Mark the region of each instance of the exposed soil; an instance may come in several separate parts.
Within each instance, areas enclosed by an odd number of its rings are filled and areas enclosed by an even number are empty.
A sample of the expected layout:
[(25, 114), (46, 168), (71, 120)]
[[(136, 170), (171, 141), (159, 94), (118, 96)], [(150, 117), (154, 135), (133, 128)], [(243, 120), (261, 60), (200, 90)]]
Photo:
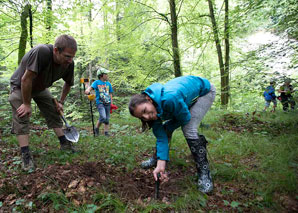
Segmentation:
[[(0, 181), (0, 213), (5, 212), (11, 212), (13, 208), (20, 205), (18, 200), (22, 199), (28, 202), (32, 201), (35, 206), (34, 211), (43, 212), (53, 212), (53, 201), (45, 196), (51, 193), (62, 195), (75, 205), (79, 206), (83, 204), (95, 204), (94, 195), (99, 193), (110, 194), (118, 198), (127, 205), (137, 204), (143, 206), (147, 205), (154, 201), (155, 185), (152, 175), (152, 170), (144, 170), (139, 168), (135, 168), (131, 171), (126, 170), (125, 165), (120, 165), (114, 166), (102, 161), (90, 162), (85, 162), (75, 161), (64, 165), (56, 163), (44, 168), (38, 168), (32, 173), (25, 173), (21, 171), (20, 164), (16, 164), (16, 157), (19, 156), (19, 148), (13, 147), (0, 140), (0, 175), (2, 174)], [(228, 182), (215, 176), (214, 181), (214, 190), (212, 194), (208, 195), (199, 208), (191, 205), (184, 211), (191, 212), (200, 210), (205, 211), (237, 212), (241, 210), (243, 212), (255, 212), (259, 210), (256, 207), (263, 202), (262, 197), (255, 194), (253, 185), (249, 183), (237, 182)], [(160, 185), (160, 198), (158, 202), (169, 204), (173, 203), (178, 198), (184, 197), (188, 193), (186, 185), (195, 184), (195, 176), (196, 172), (194, 166), (184, 167), (173, 166), (169, 164), (169, 181)], [(281, 205), (283, 212), (298, 212), (298, 202), (295, 196), (276, 194), (273, 199)], [(240, 121), (232, 115), (225, 116), (225, 124), (231, 124), (230, 129)], [(253, 155), (243, 163), (252, 168), (256, 167), (256, 162)], [(263, 124), (257, 119), (250, 119), (250, 124)], [(39, 135), (43, 130), (43, 128), (34, 127), (35, 133)], [(194, 164), (190, 155), (185, 160), (190, 164)], [(272, 211), (270, 207), (262, 206), (263, 211)], [(43, 145), (44, 150), (48, 151), (50, 147)], [(172, 206), (168, 205), (167, 211), (173, 210)], [(42, 158), (43, 154), (38, 156), (34, 156), (35, 159)], [(25, 205), (23, 209), (30, 211)], [(139, 156), (144, 159), (149, 156)], [(138, 210), (130, 209), (132, 213)], [(236, 206), (231, 206), (236, 201)]]
[[(7, 206), (6, 211), (14, 206), (17, 199), (20, 198), (27, 200), (35, 200), (42, 194), (49, 192), (59, 192), (65, 194), (67, 198), (76, 204), (92, 203), (92, 195), (99, 191), (105, 191), (109, 193), (117, 194), (124, 202), (130, 202), (134, 200), (141, 201), (147, 198), (147, 202), (154, 198), (155, 186), (150, 170), (136, 169), (129, 173), (124, 167), (116, 167), (100, 162), (88, 162), (81, 164), (78, 161), (73, 163), (64, 165), (55, 164), (51, 165), (44, 169), (38, 169), (34, 172), (29, 174), (23, 173), (12, 173), (8, 176), (0, 180), (0, 201), (3, 202), (3, 206)], [(170, 200), (172, 196), (181, 195), (182, 191), (181, 186), (177, 185), (177, 182), (185, 177), (189, 171), (182, 173), (174, 172), (169, 174), (172, 178), (167, 182), (160, 186), (160, 198), (164, 201)], [(34, 202), (38, 209), (40, 208), (47, 209), (41, 199)], [(15, 175), (19, 176), (17, 179)], [(50, 209), (50, 202), (48, 207)]]
[[(7, 173), (7, 176), (0, 180), (0, 202), (2, 202), (2, 210), (0, 207), (0, 212), (12, 211), (10, 210), (16, 206), (17, 200), (21, 198), (27, 201), (33, 201), (37, 208), (45, 212), (49, 212), (52, 208), (52, 202), (43, 200), (41, 195), (52, 192), (64, 194), (68, 199), (78, 206), (82, 204), (89, 204), (93, 203), (93, 195), (99, 192), (104, 192), (117, 195), (124, 203), (137, 203), (145, 206), (154, 199), (155, 185), (151, 174), (152, 170), (145, 170), (136, 168), (132, 172), (128, 172), (124, 167), (116, 167), (99, 161), (97, 162), (87, 162), (83, 163), (75, 162), (64, 165), (57, 164), (51, 165), (44, 169), (37, 168), (35, 172), (29, 174), (20, 172)], [(220, 210), (228, 212), (236, 212), (236, 209), (226, 204), (236, 200), (240, 203), (245, 204), (249, 200), (259, 199), (252, 193), (253, 189), (248, 184), (238, 183), (225, 183), (215, 180), (215, 190), (208, 198), (207, 204), (202, 206), (202, 210), (206, 211), (213, 210)], [(169, 168), (169, 181), (160, 186), (160, 201), (169, 204), (178, 196), (183, 197), (185, 190), (181, 182), (188, 179), (186, 176), (194, 176), (195, 172), (194, 167), (180, 169), (178, 168)], [(284, 201), (288, 211), (297, 210), (296, 200), (287, 197)], [(248, 206), (240, 206), (243, 212), (250, 212), (254, 211)], [(2, 166), (1, 172), (4, 172)]]

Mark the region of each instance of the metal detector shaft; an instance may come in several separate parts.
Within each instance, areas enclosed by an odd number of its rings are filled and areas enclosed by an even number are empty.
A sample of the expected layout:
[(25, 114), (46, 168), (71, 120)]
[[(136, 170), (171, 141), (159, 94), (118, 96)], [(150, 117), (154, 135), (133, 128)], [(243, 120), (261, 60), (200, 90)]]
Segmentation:
[(90, 105), (91, 115), (93, 130), (93, 134), (95, 138), (95, 130), (93, 116), (92, 103), (92, 101), (89, 101)]
[(156, 200), (159, 199), (159, 191), (160, 181), (159, 177), (160, 179), (160, 174), (158, 174), (157, 177), (158, 178), (156, 182), (155, 180), (155, 193), (154, 197)]

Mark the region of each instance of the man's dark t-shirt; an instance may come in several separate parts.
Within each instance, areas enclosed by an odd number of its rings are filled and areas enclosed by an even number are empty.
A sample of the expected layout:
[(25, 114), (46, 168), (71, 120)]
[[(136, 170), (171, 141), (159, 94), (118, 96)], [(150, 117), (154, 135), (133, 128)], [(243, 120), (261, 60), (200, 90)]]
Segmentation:
[(11, 88), (21, 88), (21, 79), (27, 69), (36, 73), (37, 73), (37, 77), (33, 79), (32, 86), (32, 91), (41, 91), (49, 87), (56, 81), (62, 78), (70, 86), (74, 85), (74, 62), (72, 62), (66, 69), (63, 65), (55, 64), (53, 60), (53, 45), (47, 45), (41, 44), (34, 47), (27, 53), (23, 57), (19, 66), (12, 76), (10, 80)]

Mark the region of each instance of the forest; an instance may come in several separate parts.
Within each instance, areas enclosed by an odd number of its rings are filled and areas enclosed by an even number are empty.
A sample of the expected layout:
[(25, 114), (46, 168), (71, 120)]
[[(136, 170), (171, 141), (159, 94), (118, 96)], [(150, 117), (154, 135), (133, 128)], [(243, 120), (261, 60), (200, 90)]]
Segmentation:
[[(298, 115), (297, 111), (298, 99), (298, 3), (294, 0), (91, 0), (0, 0), (0, 196), (0, 212), (220, 212), (298, 212)], [(151, 130), (142, 132), (142, 122), (130, 114), (128, 106), (131, 96), (142, 92), (149, 86), (157, 82), (164, 84), (172, 79), (191, 75), (208, 79), (216, 88), (215, 101), (198, 127), (198, 132), (208, 140), (207, 155), (214, 186), (212, 193), (202, 193), (197, 188), (198, 178), (194, 160), (182, 130), (178, 128), (172, 136), (166, 170), (169, 180), (158, 185), (153, 176), (154, 168), (144, 169), (140, 167), (141, 162), (152, 156), (156, 145), (156, 139)], [(48, 127), (36, 103), (31, 99), (30, 135), (29, 139), (30, 149), (35, 165), (35, 170), (23, 171), (18, 137), (13, 131), (13, 117), (12, 106), (8, 100), (11, 93), (11, 77), (28, 51), (40, 44), (54, 44), (57, 37), (64, 34), (72, 36), (77, 41), (77, 50), (74, 57), (70, 56), (74, 63), (74, 82), (64, 102), (63, 108), (65, 120), (79, 133), (79, 140), (73, 143), (78, 152), (70, 153), (59, 149), (59, 141), (53, 130)], [(84, 94), (91, 82), (98, 79), (97, 72), (100, 67), (109, 70), (108, 79), (113, 89), (113, 102), (118, 108), (111, 113), (109, 137), (105, 136), (103, 126), (98, 133), (95, 137), (95, 125), (99, 118), (96, 101)], [(264, 92), (274, 82), (276, 107), (271, 103), (266, 110)], [(48, 88), (55, 99), (60, 99), (64, 82), (61, 78)], [(281, 93), (287, 82), (291, 85), (289, 101), (284, 101)], [(287, 109), (284, 104), (290, 102)]]

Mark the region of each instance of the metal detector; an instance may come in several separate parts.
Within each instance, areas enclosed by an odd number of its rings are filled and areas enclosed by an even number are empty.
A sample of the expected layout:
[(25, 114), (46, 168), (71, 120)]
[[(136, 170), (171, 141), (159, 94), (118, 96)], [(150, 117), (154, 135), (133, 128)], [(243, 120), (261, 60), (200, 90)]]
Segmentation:
[(90, 106), (91, 116), (93, 130), (93, 134), (95, 138), (95, 129), (94, 124), (93, 113), (92, 106), (92, 102), (95, 98), (95, 95), (93, 94), (89, 94), (88, 97)]

